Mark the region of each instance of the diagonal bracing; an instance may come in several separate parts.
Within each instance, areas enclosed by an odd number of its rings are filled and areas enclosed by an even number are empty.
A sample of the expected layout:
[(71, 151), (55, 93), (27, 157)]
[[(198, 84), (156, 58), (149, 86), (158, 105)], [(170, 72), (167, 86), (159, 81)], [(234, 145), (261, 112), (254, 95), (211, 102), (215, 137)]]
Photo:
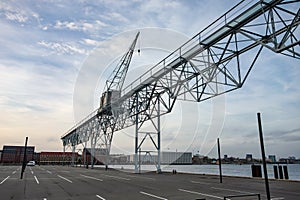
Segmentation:
[[(165, 58), (135, 81), (122, 90), (120, 98), (110, 104), (111, 115), (104, 115), (96, 110), (85, 119), (71, 129), (61, 138), (64, 146), (74, 146), (91, 140), (94, 147), (97, 142), (105, 145), (109, 152), (114, 132), (135, 125), (136, 129), (135, 142), (135, 158), (136, 172), (140, 171), (138, 153), (143, 152), (149, 155), (158, 155), (157, 170), (160, 171), (160, 116), (171, 112), (176, 100), (200, 102), (242, 87), (259, 56), (263, 48), (288, 56), (299, 59), (300, 55), (299, 25), (300, 21), (300, 1), (288, 0), (268, 0), (252, 1), (242, 1)], [(153, 126), (153, 132), (145, 132), (141, 131), (143, 124), (150, 120)], [(141, 149), (145, 140), (151, 140), (154, 149)]]

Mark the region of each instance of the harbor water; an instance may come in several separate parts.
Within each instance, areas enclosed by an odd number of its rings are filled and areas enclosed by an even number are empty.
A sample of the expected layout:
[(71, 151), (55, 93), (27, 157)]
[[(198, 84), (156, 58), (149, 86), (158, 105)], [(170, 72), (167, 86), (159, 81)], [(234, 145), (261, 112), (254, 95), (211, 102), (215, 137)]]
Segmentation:
[[(188, 173), (201, 174), (207, 174), (218, 175), (219, 173), (219, 166), (217, 165), (162, 165), (161, 167), (162, 171), (168, 172), (172, 172), (172, 170), (176, 170), (178, 172)], [(249, 164), (238, 165), (232, 164), (222, 164), (222, 174), (224, 175), (231, 176), (248, 177), (252, 177), (251, 165)], [(299, 180), (300, 182), (300, 164), (288, 164), (287, 167), (288, 168), (289, 180)], [(134, 170), (134, 165), (111, 165), (108, 167), (123, 170)], [(142, 172), (153, 171), (156, 169), (154, 165), (142, 165), (141, 168)], [(274, 164), (268, 164), (267, 167), (268, 173), (268, 177), (270, 178), (274, 178), (274, 172), (273, 168)], [(261, 165), (261, 167), (263, 173), (263, 168)]]

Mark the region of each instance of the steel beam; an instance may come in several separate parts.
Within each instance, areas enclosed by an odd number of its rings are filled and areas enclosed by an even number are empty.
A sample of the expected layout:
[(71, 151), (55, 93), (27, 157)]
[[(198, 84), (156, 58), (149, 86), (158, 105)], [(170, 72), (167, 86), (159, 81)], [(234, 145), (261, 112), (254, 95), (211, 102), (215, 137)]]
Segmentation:
[[(61, 138), (64, 145), (75, 145), (97, 138), (90, 144), (95, 147), (97, 142), (105, 146), (109, 153), (114, 132), (130, 126), (136, 125), (135, 152), (135, 171), (138, 171), (137, 163), (140, 144), (138, 138), (140, 129), (145, 122), (157, 118), (157, 127), (156, 132), (157, 136), (156, 151), (160, 153), (160, 116), (171, 112), (176, 100), (200, 102), (242, 87), (256, 62), (263, 48), (295, 58), (300, 60), (300, 42), (299, 38), (300, 8), (300, 1), (278, 0), (262, 0), (255, 2), (248, 0), (242, 1), (192, 38), (125, 88), (121, 93), (121, 97), (111, 104), (112, 115), (101, 114), (96, 110), (72, 128)], [(158, 163), (157, 170), (161, 169)], [(220, 85), (225, 90), (220, 90)], [(146, 139), (150, 138), (149, 133)]]

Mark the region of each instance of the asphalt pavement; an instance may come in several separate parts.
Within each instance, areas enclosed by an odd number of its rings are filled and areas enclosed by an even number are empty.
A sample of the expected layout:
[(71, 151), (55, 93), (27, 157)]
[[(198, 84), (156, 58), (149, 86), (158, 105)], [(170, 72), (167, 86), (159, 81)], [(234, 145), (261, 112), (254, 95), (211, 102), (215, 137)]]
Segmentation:
[[(95, 200), (130, 199), (147, 199), (151, 200), (159, 199), (163, 200), (170, 199), (182, 199), (186, 200), (205, 199), (209, 200), (224, 199), (225, 196), (239, 196), (248, 195), (245, 197), (229, 197), (233, 200), (242, 199), (258, 199), (257, 193), (262, 199), (266, 199), (264, 180), (260, 179), (229, 177), (223, 177), (223, 183), (219, 183), (219, 178), (216, 176), (193, 174), (175, 174), (167, 173), (157, 174), (153, 172), (137, 174), (109, 169), (110, 170), (98, 169), (88, 169), (80, 167), (58, 166), (27, 166), (22, 180), (20, 178), (21, 170), (21, 166), (0, 166), (0, 199), (31, 200), (64, 200), (68, 199), (77, 200), (84, 200), (91, 199)], [(271, 180), (270, 185), (271, 195), (273, 200), (287, 199), (291, 200), (300, 198), (300, 181), (295, 181)]]

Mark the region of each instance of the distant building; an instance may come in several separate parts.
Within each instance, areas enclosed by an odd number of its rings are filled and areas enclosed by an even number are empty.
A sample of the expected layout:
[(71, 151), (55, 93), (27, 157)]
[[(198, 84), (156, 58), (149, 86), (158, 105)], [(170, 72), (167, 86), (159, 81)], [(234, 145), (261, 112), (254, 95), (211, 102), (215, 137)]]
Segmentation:
[(95, 148), (94, 152), (94, 156), (91, 156), (92, 154), (91, 148), (84, 148), (82, 154), (81, 158), (81, 162), (83, 165), (86, 161), (86, 164), (91, 164), (91, 160), (93, 157), (93, 162), (96, 166), (98, 164), (102, 165), (107, 162), (106, 161), (107, 149), (101, 148)]
[(72, 156), (74, 155), (74, 160), (76, 164), (78, 161), (79, 156), (78, 153), (66, 152), (41, 152), (39, 155), (39, 164), (44, 165), (56, 165), (71, 164), (72, 160)]
[(34, 159), (33, 160), (38, 164), (40, 161), (40, 153), (36, 152), (34, 152)]
[(162, 152), (161, 155), (161, 163), (164, 164), (192, 164), (192, 152)]
[(276, 156), (274, 155), (269, 155), (268, 158), (272, 163), (275, 163), (276, 161)]
[[(192, 152), (161, 152), (161, 164), (192, 164)], [(152, 155), (148, 154), (140, 154), (142, 155), (138, 155), (140, 159), (142, 164), (152, 164), (157, 163), (158, 159), (158, 158), (157, 154)], [(130, 156), (129, 161), (129, 162), (134, 163), (135, 156), (134, 154)]]
[[(23, 161), (24, 157), (25, 147), (23, 146), (14, 146), (4, 145), (3, 148), (1, 156), (1, 163), (6, 164), (21, 164)], [(33, 146), (27, 146), (26, 153), (26, 162), (33, 160), (34, 160), (34, 151), (35, 147)]]
[(246, 154), (246, 161), (249, 162), (253, 160), (252, 154)]

